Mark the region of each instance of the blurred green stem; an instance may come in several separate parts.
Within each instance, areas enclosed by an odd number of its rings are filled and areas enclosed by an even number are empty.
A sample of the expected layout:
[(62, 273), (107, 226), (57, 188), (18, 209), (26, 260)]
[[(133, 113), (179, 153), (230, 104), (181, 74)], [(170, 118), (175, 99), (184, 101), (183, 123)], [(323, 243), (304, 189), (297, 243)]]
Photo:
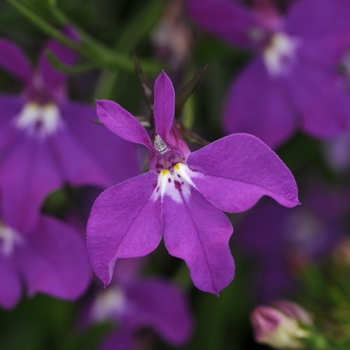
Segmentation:
[[(18, 0), (5, 0), (18, 10), (23, 15), (47, 34), (69, 47), (78, 52), (83, 56), (99, 66), (106, 66), (118, 70), (122, 70), (130, 73), (134, 71), (132, 58), (111, 49), (92, 38), (86, 33), (82, 29), (74, 27), (77, 31), (81, 39), (81, 43), (76, 43), (50, 24), (31, 9)], [(61, 25), (65, 25), (68, 23), (74, 23), (56, 6), (54, 1), (48, 2), (50, 12), (55, 20)], [(143, 64), (144, 69), (150, 73), (158, 70), (159, 66), (157, 63), (149, 61), (144, 61)]]

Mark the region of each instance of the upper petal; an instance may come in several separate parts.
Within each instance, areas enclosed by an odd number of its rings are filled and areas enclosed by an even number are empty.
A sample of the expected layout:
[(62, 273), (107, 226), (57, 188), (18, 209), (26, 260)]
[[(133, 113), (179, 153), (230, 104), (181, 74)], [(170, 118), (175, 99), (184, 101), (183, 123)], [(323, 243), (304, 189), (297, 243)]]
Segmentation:
[(148, 172), (126, 181), (103, 192), (96, 200), (91, 211), (87, 227), (87, 245), (91, 263), (96, 275), (107, 285), (110, 283), (113, 273), (114, 266), (117, 258), (124, 258), (144, 256), (154, 250), (158, 245), (161, 239), (162, 231), (162, 226), (160, 201), (155, 201), (151, 198), (154, 190), (154, 186), (156, 182), (156, 173)]
[(190, 15), (203, 27), (210, 32), (215, 33), (229, 42), (235, 44), (249, 47), (253, 46), (253, 41), (252, 34), (254, 30), (258, 30), (261, 26), (255, 13), (246, 7), (242, 6), (238, 2), (232, 1), (202, 0), (188, 0)]
[(293, 114), (294, 112), (293, 107), (288, 98), (286, 90), (279, 80), (270, 76), (262, 59), (258, 57), (244, 69), (233, 83), (227, 95), (224, 110), (224, 125), (227, 132), (231, 133), (244, 132), (255, 135), (272, 148), (279, 146), (289, 138), (296, 128), (296, 119)]
[(107, 128), (120, 137), (128, 141), (144, 145), (151, 151), (153, 151), (153, 146), (149, 137), (146, 131), (136, 118), (118, 104), (112, 101), (106, 100), (97, 100), (97, 114), (99, 118)]
[(67, 127), (64, 126), (58, 129), (48, 140), (50, 145), (53, 161), (56, 163), (57, 167), (61, 173), (62, 178), (69, 183), (75, 186), (92, 185), (100, 186), (104, 188), (108, 187), (113, 182), (99, 165), (97, 161), (79, 144)]
[[(39, 57), (38, 68), (38, 72), (43, 81), (45, 87), (51, 91), (63, 88), (66, 82), (67, 74), (53, 67), (47, 57), (46, 50), (50, 50), (57, 58), (65, 64), (69, 65), (73, 64), (77, 56), (77, 52), (70, 48), (54, 39), (50, 39), (47, 43), (42, 50)], [(65, 35), (74, 41), (78, 42), (79, 40), (77, 34), (72, 27), (68, 26), (62, 31)]]
[(290, 7), (285, 22), (286, 30), (291, 34), (299, 35), (305, 37), (312, 38), (316, 37), (316, 38), (331, 34), (343, 36), (344, 35), (349, 38), (350, 30), (349, 14), (350, 12), (350, 2), (347, 0), (306, 0), (302, 1), (295, 1)]
[(184, 259), (190, 270), (191, 277), (194, 284), (201, 290), (217, 294), (232, 281), (234, 273), (234, 262), (228, 244), (228, 242), (233, 230), (230, 222), (226, 216), (206, 199), (195, 189), (191, 187), (191, 192), (188, 196), (182, 197), (182, 202), (176, 201), (170, 196), (164, 195), (163, 202), (164, 238), (166, 247), (171, 255)]
[(342, 78), (335, 69), (328, 69), (303, 59), (296, 65), (293, 73), (290, 77), (288, 82), (290, 89), (290, 93), (302, 117), (302, 126), (303, 130), (319, 138), (330, 138), (338, 135), (348, 127), (350, 122), (350, 103), (349, 98), (342, 84)]
[(29, 294), (40, 292), (46, 293), (56, 297), (74, 300), (83, 294), (91, 280), (92, 276), (84, 242), (83, 237), (74, 230), (68, 225), (53, 218), (43, 216), (36, 227), (31, 234), (26, 236), (25, 244), (19, 248), (17, 264), (23, 275), (26, 282)]
[(154, 87), (154, 117), (155, 121), (156, 129), (161, 138), (166, 142), (167, 141), (169, 132), (174, 120), (175, 104), (175, 94), (172, 82), (164, 71), (158, 76), (155, 82)]
[(97, 118), (95, 109), (86, 104), (74, 102), (68, 102), (61, 106), (61, 112), (66, 124), (67, 124), (72, 135), (82, 148), (89, 154), (96, 164), (96, 166), (104, 172), (108, 178), (109, 186), (116, 184), (138, 174), (140, 170), (140, 166), (138, 160), (136, 150), (136, 145), (117, 137), (112, 133), (103, 125), (98, 125), (92, 121)]
[(10, 41), (5, 39), (0, 39), (0, 65), (6, 70), (20, 79), (27, 84), (29, 84), (31, 80), (32, 76), (31, 67), (29, 62), (26, 56), (22, 50), (16, 45)]
[(233, 134), (216, 141), (189, 155), (187, 159), (188, 166), (193, 170), (198, 171), (201, 175), (193, 177), (192, 181), (200, 191), (216, 205), (223, 210), (229, 212), (238, 212), (246, 210), (252, 206), (264, 195), (268, 195), (284, 206), (293, 207), (299, 203), (296, 182), (291, 172), (277, 155), (266, 145), (256, 137), (246, 134)]

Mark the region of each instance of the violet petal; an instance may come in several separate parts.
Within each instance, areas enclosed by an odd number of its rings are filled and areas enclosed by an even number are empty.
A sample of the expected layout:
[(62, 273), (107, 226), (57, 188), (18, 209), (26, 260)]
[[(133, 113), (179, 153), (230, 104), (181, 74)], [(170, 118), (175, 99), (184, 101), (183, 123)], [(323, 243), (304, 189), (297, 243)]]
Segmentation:
[(168, 281), (154, 278), (135, 281), (135, 283), (127, 289), (127, 297), (133, 308), (134, 312), (129, 315), (125, 321), (129, 328), (138, 328), (147, 326), (152, 328), (169, 343), (176, 345), (184, 344), (188, 339), (192, 330), (192, 321), (188, 303), (183, 292)]
[(67, 102), (61, 106), (61, 113), (73, 136), (96, 163), (99, 168), (104, 171), (109, 180), (109, 186), (116, 184), (138, 174), (140, 169), (136, 152), (136, 147), (133, 143), (123, 140), (112, 133), (103, 125), (99, 125), (93, 122), (97, 117), (95, 109), (86, 104), (75, 102)]
[(43, 292), (56, 297), (72, 300), (76, 299), (84, 293), (90, 282), (92, 276), (84, 242), (83, 237), (74, 230), (68, 225), (53, 218), (43, 216), (32, 234), (26, 236), (26, 242), (20, 249), (18, 253), (18, 266), (22, 270), (27, 286), (29, 295), (39, 292)]
[(156, 173), (149, 172), (128, 180), (103, 192), (96, 200), (91, 211), (87, 227), (87, 245), (91, 263), (96, 274), (103, 282), (105, 286), (109, 284), (111, 280), (115, 263), (117, 258), (124, 258), (137, 257), (146, 255), (155, 249), (161, 240), (162, 230), (161, 209), (159, 200), (155, 201), (151, 199), (156, 181)]
[[(38, 72), (43, 81), (46, 89), (53, 91), (59, 89), (65, 86), (68, 75), (52, 66), (52, 65), (48, 59), (45, 51), (48, 50), (52, 52), (60, 61), (67, 65), (72, 65), (77, 57), (77, 53), (72, 49), (54, 39), (50, 39), (44, 47), (41, 52), (39, 58), (38, 68)], [(63, 33), (73, 40), (77, 42), (79, 41), (78, 37), (74, 30), (70, 27), (66, 27)]]
[(175, 104), (175, 94), (172, 82), (171, 81), (164, 71), (158, 76), (158, 77), (154, 85), (154, 117), (157, 131), (161, 138), (166, 142), (168, 137), (169, 132), (174, 120)]
[(223, 38), (232, 44), (247, 47), (251, 47), (253, 42), (250, 31), (260, 27), (260, 24), (258, 18), (253, 11), (237, 2), (231, 1), (193, 0), (189, 0), (189, 12), (192, 18), (199, 24), (209, 32), (214, 33)]
[(264, 63), (261, 58), (256, 58), (242, 71), (232, 85), (227, 95), (224, 110), (224, 122), (225, 128), (229, 133), (244, 132), (255, 135), (268, 145), (273, 148), (277, 147), (289, 138), (297, 127), (294, 115), (293, 107), (288, 98), (284, 87), (279, 79), (273, 79), (268, 73)]
[(191, 277), (195, 285), (201, 290), (217, 294), (232, 281), (234, 273), (234, 262), (228, 244), (231, 235), (233, 230), (230, 222), (226, 216), (218, 209), (214, 206), (196, 190), (192, 188), (190, 194), (182, 203), (178, 203), (169, 196), (164, 195), (163, 202), (164, 238), (166, 247), (171, 255), (179, 258), (184, 259), (190, 270)]
[(296, 184), (293, 176), (288, 168), (276, 154), (266, 145), (256, 137), (246, 134), (233, 134), (214, 142), (189, 155), (187, 161), (188, 166), (193, 170), (198, 171), (201, 175), (192, 178), (193, 182), (201, 193), (221, 209), (228, 212), (241, 212), (250, 208), (264, 195), (268, 195), (286, 207), (293, 207), (299, 204)]
[(144, 145), (151, 151), (153, 150), (153, 146), (149, 137), (146, 131), (136, 118), (118, 104), (112, 101), (106, 100), (97, 100), (97, 114), (99, 118), (107, 128), (118, 136), (128, 141)]
[(21, 296), (21, 284), (17, 272), (11, 263), (13, 262), (6, 257), (0, 257), (0, 278), (1, 282), (0, 293), (0, 305), (5, 308), (11, 308), (15, 306), (19, 300)]
[(20, 47), (8, 40), (4, 39), (0, 39), (0, 66), (4, 69), (17, 77), (23, 81), (24, 83), (29, 84), (31, 80), (32, 76), (32, 72), (30, 64), (26, 56)]

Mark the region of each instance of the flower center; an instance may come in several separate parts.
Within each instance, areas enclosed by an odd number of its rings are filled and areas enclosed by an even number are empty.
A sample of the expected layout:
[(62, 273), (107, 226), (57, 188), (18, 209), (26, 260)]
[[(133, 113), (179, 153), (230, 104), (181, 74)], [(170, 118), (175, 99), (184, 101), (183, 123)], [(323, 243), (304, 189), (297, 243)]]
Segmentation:
[(16, 124), (18, 128), (25, 130), (31, 135), (43, 137), (51, 134), (55, 132), (59, 126), (62, 121), (61, 119), (60, 112), (56, 104), (49, 103), (42, 105), (35, 102), (28, 102), (23, 108), (18, 116)]
[(119, 317), (123, 315), (128, 305), (128, 302), (125, 294), (121, 288), (116, 286), (113, 286), (102, 292), (97, 296), (91, 310), (91, 316), (93, 320), (99, 322), (103, 322), (109, 320), (114, 320), (115, 322), (115, 317)]
[(191, 186), (196, 187), (191, 179), (192, 178), (200, 175), (192, 170), (185, 164), (181, 163), (176, 163), (171, 170), (167, 169), (163, 169), (158, 176), (157, 185), (153, 193), (152, 198), (155, 202), (159, 197), (163, 198), (165, 194), (169, 196), (176, 202), (181, 203), (189, 198), (191, 191)]
[(281, 32), (277, 32), (272, 36), (268, 45), (264, 48), (263, 55), (264, 61), (268, 71), (272, 75), (284, 75), (289, 73), (291, 66), (295, 61), (296, 58), (295, 53), (296, 48), (298, 44), (298, 40), (287, 35)]
[(11, 228), (6, 226), (0, 225), (0, 255), (7, 257), (11, 255), (13, 252), (15, 248), (15, 246), (22, 245), (24, 242), (22, 235), (15, 230)]

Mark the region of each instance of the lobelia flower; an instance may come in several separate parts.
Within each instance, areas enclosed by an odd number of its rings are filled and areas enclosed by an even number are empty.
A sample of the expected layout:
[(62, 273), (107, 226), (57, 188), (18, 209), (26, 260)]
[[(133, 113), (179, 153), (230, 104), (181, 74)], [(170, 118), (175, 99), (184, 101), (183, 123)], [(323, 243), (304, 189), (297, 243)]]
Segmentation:
[(41, 215), (34, 226), (23, 229), (22, 217), (14, 215), (7, 216), (3, 214), (0, 223), (0, 306), (11, 309), (20, 299), (24, 287), (30, 296), (39, 292), (59, 298), (74, 300), (84, 293), (90, 282), (92, 276), (83, 237), (68, 225), (54, 218), (45, 215)]
[(163, 71), (154, 84), (154, 111), (155, 131), (152, 140), (137, 119), (115, 102), (104, 100), (97, 101), (97, 113), (101, 121), (113, 132), (124, 139), (144, 145), (149, 151), (149, 171), (106, 190), (96, 200), (91, 211), (87, 227), (87, 246), (92, 266), (96, 274), (107, 286), (111, 282), (115, 261), (119, 258), (144, 256), (156, 248), (164, 233), (164, 243), (170, 254), (184, 260), (189, 268), (192, 280), (199, 289), (217, 294), (233, 280), (234, 264), (228, 243), (233, 230), (230, 222), (222, 211), (233, 212), (243, 211), (254, 205), (261, 196), (266, 195), (270, 196), (284, 206), (292, 207), (298, 204), (296, 183), (290, 171), (271, 149), (254, 136), (243, 134), (230, 135), (202, 148), (192, 153), (181, 137), (174, 119), (174, 108), (175, 96), (173, 86), (167, 75)]
[[(67, 65), (74, 61), (76, 53), (51, 39), (41, 52), (37, 68), (32, 72), (29, 62), (19, 47), (5, 39), (0, 39), (0, 66), (24, 82), (24, 91), (19, 95), (0, 93), (0, 184), (2, 199), (4, 203), (4, 210), (26, 219), (21, 227), (26, 230), (28, 226), (35, 226), (39, 216), (39, 209), (46, 196), (66, 183), (76, 186), (87, 185), (95, 185), (105, 188), (136, 174), (139, 170), (133, 145), (111, 135), (104, 127), (90, 122), (96, 118), (96, 111), (90, 105), (70, 101), (66, 95), (66, 75), (54, 69), (50, 64), (44, 51), (48, 49)], [(71, 28), (67, 27), (66, 32), (73, 40), (78, 40)], [(123, 167), (117, 165), (123, 163)]]
[(117, 324), (117, 329), (107, 336), (100, 348), (105, 350), (110, 349), (131, 349), (133, 344), (140, 340), (137, 334), (139, 330), (149, 326), (167, 342), (178, 346), (184, 344), (188, 341), (193, 329), (192, 320), (189, 306), (184, 293), (177, 287), (165, 279), (157, 278), (147, 278), (139, 276), (139, 270), (145, 259), (122, 259), (116, 263), (113, 281), (106, 289), (99, 292), (87, 310), (84, 319), (90, 322), (100, 322), (111, 321)]
[(249, 212), (239, 224), (235, 238), (235, 243), (237, 247), (253, 260), (255, 268), (252, 290), (260, 302), (269, 302), (273, 300), (296, 290), (297, 284), (295, 277), (296, 272), (312, 262), (318, 262), (329, 254), (340, 238), (345, 236), (346, 232), (345, 218), (349, 207), (348, 191), (339, 192), (327, 188), (314, 179), (303, 185), (308, 189), (301, 199), (303, 205), (291, 211), (284, 208), (269, 200), (262, 201)]
[(271, 147), (277, 147), (289, 138), (299, 128), (310, 135), (320, 138), (329, 138), (338, 135), (350, 124), (350, 104), (338, 66), (350, 42), (350, 24), (348, 17), (350, 10), (350, 2), (346, 0), (302, 0), (293, 2), (285, 15), (279, 14), (270, 0), (254, 1), (255, 7), (251, 8), (232, 0), (189, 0), (189, 13), (205, 29), (221, 37), (230, 43), (256, 51), (256, 56), (239, 75), (229, 88), (224, 109), (224, 126), (227, 132), (247, 132), (255, 135)]

